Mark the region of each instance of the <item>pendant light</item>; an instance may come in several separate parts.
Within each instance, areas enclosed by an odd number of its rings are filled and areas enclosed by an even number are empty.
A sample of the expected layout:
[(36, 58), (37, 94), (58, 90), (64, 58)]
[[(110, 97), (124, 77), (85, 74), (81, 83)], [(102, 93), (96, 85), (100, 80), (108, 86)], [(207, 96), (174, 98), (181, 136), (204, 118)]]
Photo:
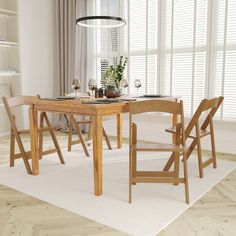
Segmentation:
[(81, 17), (76, 20), (76, 24), (84, 27), (95, 28), (117, 28), (125, 25), (126, 23), (126, 22), (123, 18), (114, 16), (88, 16), (84, 17)]

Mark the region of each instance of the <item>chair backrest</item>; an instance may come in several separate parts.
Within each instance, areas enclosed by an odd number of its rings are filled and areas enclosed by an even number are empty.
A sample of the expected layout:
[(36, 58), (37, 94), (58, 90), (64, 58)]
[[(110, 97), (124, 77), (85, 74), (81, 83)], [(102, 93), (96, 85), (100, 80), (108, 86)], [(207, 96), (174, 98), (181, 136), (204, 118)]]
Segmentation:
[[(184, 130), (184, 112), (183, 103), (182, 99), (180, 102), (175, 101), (157, 100), (145, 100), (147, 101), (142, 101), (130, 102), (129, 105), (130, 122), (130, 126), (131, 128), (132, 120), (132, 116), (138, 114), (150, 112), (157, 112), (168, 113), (174, 115), (180, 115), (181, 121), (180, 120), (181, 126)], [(183, 132), (182, 144), (185, 145), (185, 132)]]
[(216, 113), (218, 109), (222, 103), (224, 99), (224, 98), (225, 97), (222, 96), (218, 97), (218, 103), (214, 108), (213, 106), (205, 120), (202, 124), (201, 129), (206, 129), (210, 122), (210, 116), (213, 118)]
[(199, 105), (192, 118), (186, 128), (186, 131), (185, 136), (188, 137), (195, 125), (199, 120), (203, 112), (208, 111), (209, 111), (207, 116), (203, 122), (201, 128), (202, 129), (206, 129), (210, 122), (210, 119), (213, 118), (213, 117), (217, 111), (224, 99), (224, 97), (223, 96), (219, 96), (221, 97), (210, 99), (203, 99)]
[(143, 100), (145, 101), (140, 101), (130, 102), (129, 105), (129, 111), (131, 115), (142, 113), (151, 112), (159, 112), (175, 114), (181, 114), (182, 110), (182, 101), (179, 102), (181, 103), (171, 101), (161, 100)]
[[(5, 107), (6, 112), (10, 122), (12, 128), (14, 132), (17, 132), (16, 122), (15, 121), (15, 117), (12, 113), (11, 110), (12, 108), (24, 105), (28, 105), (28, 104), (25, 98), (27, 98), (24, 96), (18, 96), (14, 97), (6, 98), (8, 97), (2, 97), (2, 100)], [(37, 98), (33, 96), (32, 96), (28, 96), (28, 98)]]
[(24, 104), (24, 97), (20, 96), (16, 96), (18, 97), (10, 97), (12, 98), (2, 97), (2, 100), (5, 107), (6, 112), (11, 125), (12, 130), (16, 133), (18, 132), (15, 121), (15, 118), (11, 111), (11, 108), (13, 108)]
[(24, 105), (24, 97), (22, 96), (18, 96), (14, 97), (6, 98), (8, 97), (2, 97), (3, 102), (5, 107), (6, 109), (6, 107), (10, 109), (11, 108), (22, 105)]

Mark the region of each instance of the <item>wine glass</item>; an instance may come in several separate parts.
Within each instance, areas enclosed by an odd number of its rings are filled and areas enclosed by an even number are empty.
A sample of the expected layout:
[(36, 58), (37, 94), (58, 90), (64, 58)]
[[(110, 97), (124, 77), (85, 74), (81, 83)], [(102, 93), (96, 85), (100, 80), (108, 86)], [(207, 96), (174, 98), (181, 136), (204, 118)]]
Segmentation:
[(127, 79), (122, 79), (120, 83), (120, 86), (124, 88), (124, 89), (128, 88), (129, 85)]
[(137, 98), (138, 96), (138, 90), (141, 86), (141, 80), (139, 79), (135, 79), (134, 84), (137, 89)]
[(75, 92), (75, 96), (77, 97), (77, 92), (80, 88), (81, 87), (81, 83), (79, 79), (75, 78), (74, 80), (73, 78), (72, 84), (72, 88)]
[(97, 87), (97, 81), (93, 79), (89, 79), (88, 85), (89, 89), (92, 91), (92, 100), (94, 96), (93, 97), (93, 92)]

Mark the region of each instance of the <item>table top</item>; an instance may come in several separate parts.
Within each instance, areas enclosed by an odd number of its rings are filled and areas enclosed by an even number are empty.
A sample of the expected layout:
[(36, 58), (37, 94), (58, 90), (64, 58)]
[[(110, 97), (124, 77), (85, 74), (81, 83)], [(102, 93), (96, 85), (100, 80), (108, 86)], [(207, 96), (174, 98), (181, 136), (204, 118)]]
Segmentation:
[[(33, 96), (23, 96), (24, 102), (24, 104), (30, 105), (36, 110), (48, 111), (53, 112), (57, 112), (73, 114), (96, 115), (109, 115), (114, 114), (125, 113), (129, 111), (129, 101), (125, 101), (121, 100), (117, 102), (113, 102), (108, 104), (84, 104), (81, 102), (85, 99), (77, 99), (71, 100), (67, 99), (63, 100), (51, 99), (38, 99), (37, 97)], [(140, 101), (150, 99), (154, 100), (155, 99), (159, 99), (172, 100), (176, 99), (173, 97), (165, 97), (161, 98), (137, 98), (136, 102), (137, 101)]]

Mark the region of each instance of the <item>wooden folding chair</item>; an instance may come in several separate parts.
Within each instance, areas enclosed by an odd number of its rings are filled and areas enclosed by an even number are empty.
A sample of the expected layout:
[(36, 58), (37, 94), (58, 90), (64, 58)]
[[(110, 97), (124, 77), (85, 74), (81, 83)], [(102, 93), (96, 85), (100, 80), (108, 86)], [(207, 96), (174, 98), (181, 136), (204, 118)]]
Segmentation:
[[(135, 185), (137, 183), (172, 183), (177, 185), (180, 183), (185, 183), (185, 199), (188, 205), (189, 201), (188, 172), (187, 167), (186, 153), (185, 140), (185, 132), (180, 131), (183, 129), (184, 131), (184, 118), (183, 105), (182, 101), (178, 102), (167, 101), (163, 100), (151, 100), (147, 101), (130, 102), (129, 105), (130, 116), (129, 120), (130, 124), (130, 144), (129, 167), (129, 204), (132, 200), (132, 185)], [(178, 139), (175, 144), (138, 144), (137, 139), (137, 125), (133, 121), (133, 115), (141, 114), (148, 112), (158, 112), (169, 113), (173, 115), (181, 115), (181, 122), (178, 126), (177, 133), (183, 132), (182, 139)], [(174, 157), (174, 171), (143, 171), (137, 170), (137, 153), (142, 151), (149, 152), (171, 152)], [(183, 155), (184, 177), (180, 178), (179, 173), (180, 153)]]
[[(186, 128), (185, 133), (185, 137), (193, 140), (187, 152), (187, 160), (197, 145), (198, 158), (199, 174), (200, 178), (203, 178), (203, 169), (212, 163), (214, 168), (217, 168), (216, 157), (215, 142), (214, 133), (213, 118), (224, 99), (221, 95), (220, 97), (208, 100), (209, 99), (203, 99), (198, 107), (196, 111)], [(210, 135), (211, 141), (212, 157), (207, 160), (204, 163), (202, 159), (202, 154), (201, 143), (200, 139), (209, 135)], [(166, 171), (168, 171), (174, 161), (173, 157), (169, 159), (169, 160), (164, 169)], [(204, 112), (208, 112), (208, 114), (200, 126), (200, 123), (199, 125), (201, 116)], [(176, 135), (176, 127), (167, 128), (166, 131)], [(183, 137), (181, 133), (179, 138)], [(208, 127), (209, 125), (209, 129), (207, 129)]]
[[(3, 102), (11, 125), (10, 146), (10, 167), (13, 167), (16, 159), (22, 158), (24, 162), (26, 169), (29, 174), (32, 174), (32, 172), (28, 161), (31, 157), (31, 151), (25, 151), (25, 149), (21, 139), (20, 135), (25, 134), (29, 134), (30, 130), (18, 130), (15, 117), (12, 113), (11, 110), (12, 108), (20, 106), (25, 105), (24, 98), (22, 97), (14, 97), (10, 98), (2, 97)], [(58, 143), (53, 129), (48, 118), (46, 113), (41, 111), (40, 116), (39, 139), (39, 157), (41, 158), (46, 155), (57, 152), (58, 155), (61, 163), (63, 164), (65, 163)], [(43, 133), (47, 131), (49, 131), (55, 147), (55, 149), (51, 149), (49, 150), (43, 151)], [(15, 153), (15, 141), (17, 142), (19, 149), (19, 153)], [(44, 121), (45, 121), (47, 126), (44, 126)]]
[[(86, 141), (91, 140), (92, 136), (91, 134), (92, 130), (92, 121), (91, 117), (87, 116), (84, 120), (81, 120), (77, 121), (75, 115), (70, 115), (69, 120), (69, 125), (68, 144), (68, 151), (72, 151), (71, 150), (72, 145), (76, 144), (81, 143), (86, 156), (89, 156), (89, 154), (86, 143), (83, 137), (80, 127), (80, 125), (87, 124), (89, 125), (88, 137), (87, 137)], [(110, 141), (105, 131), (104, 126), (103, 129), (103, 136), (109, 149), (111, 150), (112, 149), (111, 146)], [(75, 140), (72, 140), (73, 131), (75, 128), (76, 134), (77, 134), (79, 139)]]

